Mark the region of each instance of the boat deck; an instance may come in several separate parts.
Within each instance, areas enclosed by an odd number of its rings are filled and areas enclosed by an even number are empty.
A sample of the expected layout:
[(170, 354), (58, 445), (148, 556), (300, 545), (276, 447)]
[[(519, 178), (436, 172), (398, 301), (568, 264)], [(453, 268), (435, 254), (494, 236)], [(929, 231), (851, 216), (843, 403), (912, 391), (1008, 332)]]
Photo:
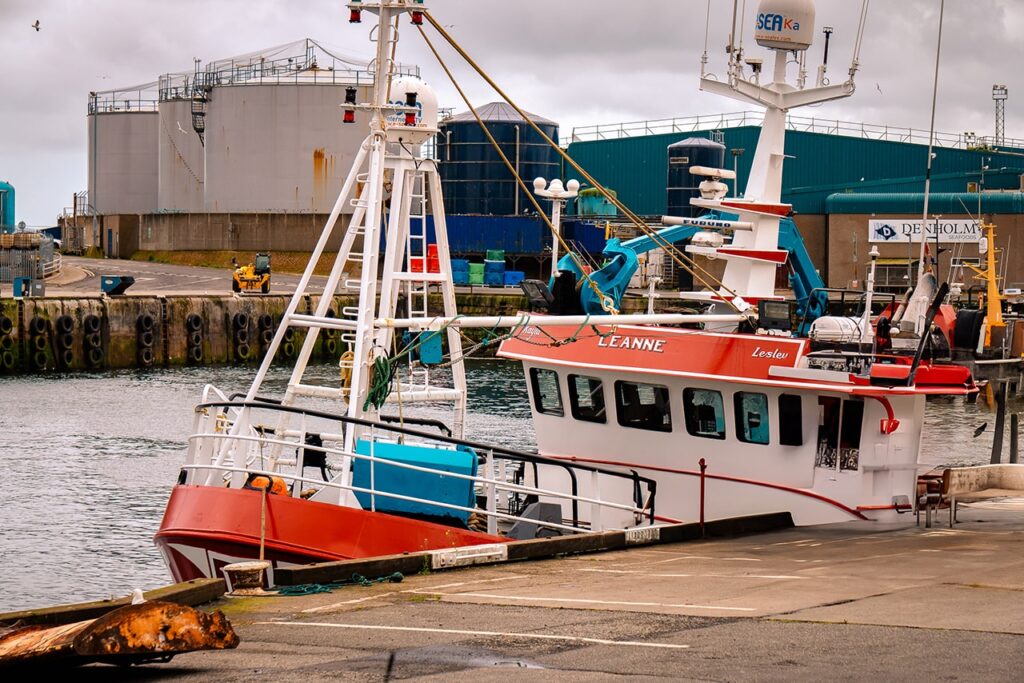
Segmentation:
[(243, 640), (237, 651), (181, 655), (162, 667), (186, 677), (236, 679), (258, 670), (263, 678), (306, 681), (326, 677), (347, 680), (380, 680), (391, 667), (391, 677), (442, 680), (506, 680), (512, 667), (518, 680), (533, 675), (538, 680), (682, 679), (746, 680), (863, 680), (870, 677), (921, 680), (966, 675), (975, 680), (1015, 680), (1024, 664), (1024, 498), (961, 509), (957, 527), (886, 527), (849, 524), (798, 528), (740, 538), (672, 544), (535, 562), (525, 562), (406, 577), (402, 583), (345, 588), (313, 596), (228, 599), (219, 601)]

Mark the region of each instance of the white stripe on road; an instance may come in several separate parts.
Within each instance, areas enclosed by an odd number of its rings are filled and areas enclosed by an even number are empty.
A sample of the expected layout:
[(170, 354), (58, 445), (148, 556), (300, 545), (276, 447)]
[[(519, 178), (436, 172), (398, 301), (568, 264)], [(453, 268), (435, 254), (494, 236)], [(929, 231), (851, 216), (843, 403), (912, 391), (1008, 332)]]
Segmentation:
[(748, 612), (756, 610), (751, 607), (742, 607), (703, 605), (684, 603), (669, 603), (622, 601), (611, 601), (591, 599), (520, 596), (482, 593), (433, 593), (429, 591), (417, 591), (411, 591), (418, 594), (430, 594), (453, 598), (470, 597), (517, 601), (542, 602), (554, 602), (576, 604), (608, 605), (642, 607), (657, 607)]
[(398, 594), (397, 592), (393, 591), (384, 593), (348, 600), (317, 607), (302, 610), (302, 613), (317, 613), (331, 610), (337, 607), (362, 603), (373, 600)]
[(620, 641), (585, 637), (538, 633), (481, 631), (435, 628), (370, 625), (346, 624), (323, 622), (287, 622), (265, 621), (256, 623), (262, 625), (307, 626), (357, 630), (367, 630), (430, 633), (475, 636), (516, 638), (575, 642), (604, 645), (672, 649), (689, 649), (689, 645), (681, 644), (659, 643), (632, 641)]
[(588, 572), (620, 574), (637, 575), (642, 575), (651, 577), (670, 578), (702, 578), (757, 579), (783, 579), (802, 580), (810, 577), (790, 575), (760, 575), (756, 574), (738, 575), (708, 574), (670, 573), (650, 573), (639, 570), (627, 570), (586, 568), (578, 571)]
[(526, 575), (511, 575), (505, 577), (450, 583), (433, 586), (422, 589), (410, 589), (402, 591), (393, 591), (365, 597), (347, 600), (317, 607), (302, 610), (302, 613), (316, 613), (329, 611), (336, 608), (356, 604), (402, 593), (425, 593), (430, 594), (438, 589), (460, 587), (468, 585), (526, 578)]

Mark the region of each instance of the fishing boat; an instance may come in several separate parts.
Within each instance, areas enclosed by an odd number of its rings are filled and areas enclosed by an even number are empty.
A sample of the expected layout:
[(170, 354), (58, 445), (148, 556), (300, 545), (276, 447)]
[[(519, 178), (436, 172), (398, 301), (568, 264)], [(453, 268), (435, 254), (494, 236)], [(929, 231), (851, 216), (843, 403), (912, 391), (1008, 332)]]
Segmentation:
[[(893, 361), (865, 353), (857, 370), (835, 371), (802, 340), (776, 330), (774, 271), (787, 257), (778, 247), (779, 222), (791, 211), (780, 199), (785, 110), (852, 94), (854, 67), (845, 83), (805, 89), (786, 85), (787, 55), (805, 50), (813, 27), (813, 3), (778, 0), (772, 14), (800, 11), (794, 22), (759, 21), (758, 40), (777, 55), (772, 81), (762, 86), (760, 64), (731, 49), (727, 80), (702, 77), (702, 87), (760, 102), (768, 109), (745, 199), (726, 199), (713, 188), (695, 204), (716, 211), (713, 221), (732, 238), (695, 247), (727, 261), (720, 287), (703, 294), (708, 310), (698, 313), (622, 314), (614, 291), (579, 269), (580, 284), (553, 296), (544, 283), (534, 284), (532, 301), (547, 310), (510, 316), (459, 316), (456, 306), (437, 165), (418, 150), (437, 132), (437, 97), (424, 82), (392, 74), (397, 19), (407, 17), (415, 27), (429, 23), (458, 50), (457, 44), (419, 1), (350, 2), (352, 21), (374, 14), (375, 69), (372, 101), (358, 104), (353, 87), (342, 106), (345, 125), (367, 124), (369, 131), (248, 392), (230, 396), (208, 385), (197, 408), (187, 456), (155, 540), (176, 580), (217, 576), (225, 564), (253, 558), (269, 561), (269, 581), (281, 566), (426, 550), (500, 552), (509, 540), (616, 530), (645, 530), (663, 524), (771, 512), (790, 512), (800, 525), (851, 519), (887, 520), (911, 509), (926, 395), (974, 392), (970, 372), (914, 356)], [(540, 447), (533, 453), (471, 440), (465, 433), (467, 395), (462, 330), (481, 327), (503, 338), (499, 355), (523, 362)], [(335, 384), (317, 383), (306, 374), (319, 335), (338, 335), (346, 348)], [(289, 329), (306, 331), (284, 395), (268, 396), (264, 382)], [(338, 217), (346, 207), (353, 211), (321, 297), (307, 292), (314, 266), (341, 227)], [(427, 216), (433, 219), (438, 273), (413, 265), (428, 252)], [(419, 403), (449, 406), (450, 421), (415, 418)], [(602, 308), (596, 315), (571, 298), (590, 292)], [(340, 291), (357, 295), (357, 303), (334, 309)], [(671, 248), (664, 235), (651, 230), (651, 242)], [(430, 306), (430, 289), (440, 291), (441, 309)], [(689, 254), (677, 253), (680, 263), (698, 269)]]

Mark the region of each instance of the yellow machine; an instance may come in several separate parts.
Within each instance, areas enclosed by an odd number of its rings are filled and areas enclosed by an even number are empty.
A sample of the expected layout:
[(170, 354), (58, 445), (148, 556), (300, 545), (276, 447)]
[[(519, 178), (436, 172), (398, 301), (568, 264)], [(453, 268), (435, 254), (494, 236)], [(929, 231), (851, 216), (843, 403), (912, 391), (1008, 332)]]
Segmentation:
[(232, 258), (232, 265), (236, 267), (233, 274), (232, 287), (233, 292), (251, 291), (258, 290), (265, 294), (270, 291), (271, 259), (270, 253), (256, 253), (254, 262), (243, 266), (238, 266), (236, 259)]

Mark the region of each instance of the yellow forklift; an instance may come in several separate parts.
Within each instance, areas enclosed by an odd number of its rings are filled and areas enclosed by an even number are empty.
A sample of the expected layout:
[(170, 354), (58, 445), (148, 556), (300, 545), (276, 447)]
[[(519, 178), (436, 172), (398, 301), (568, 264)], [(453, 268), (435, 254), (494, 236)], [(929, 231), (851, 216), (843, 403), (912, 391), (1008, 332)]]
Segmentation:
[(235, 267), (232, 280), (232, 291), (237, 292), (252, 292), (258, 289), (262, 293), (267, 294), (270, 290), (271, 266), (271, 254), (263, 252), (256, 254), (254, 261), (244, 266), (239, 266), (237, 261), (233, 256), (231, 264)]

